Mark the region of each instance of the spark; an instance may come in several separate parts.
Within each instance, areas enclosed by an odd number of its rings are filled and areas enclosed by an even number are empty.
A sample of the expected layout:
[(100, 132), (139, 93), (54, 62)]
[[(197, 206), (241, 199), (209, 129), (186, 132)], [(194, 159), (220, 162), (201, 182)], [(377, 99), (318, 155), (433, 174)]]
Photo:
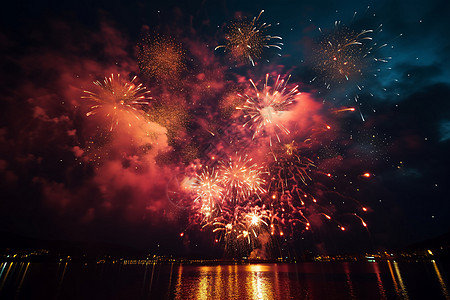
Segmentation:
[(360, 220), (361, 224), (365, 227), (367, 228), (367, 225), (363, 219), (355, 213), (353, 215)]
[(335, 110), (334, 113), (337, 113), (349, 111), (354, 112), (356, 109), (353, 107), (346, 107), (348, 108), (343, 108)]
[(257, 206), (253, 206), (255, 207), (250, 208), (250, 212), (246, 214), (244, 218), (248, 220), (249, 220), (249, 226), (255, 228), (253, 227), (264, 226), (269, 226), (267, 220), (268, 222), (269, 217), (268, 216), (268, 211)]

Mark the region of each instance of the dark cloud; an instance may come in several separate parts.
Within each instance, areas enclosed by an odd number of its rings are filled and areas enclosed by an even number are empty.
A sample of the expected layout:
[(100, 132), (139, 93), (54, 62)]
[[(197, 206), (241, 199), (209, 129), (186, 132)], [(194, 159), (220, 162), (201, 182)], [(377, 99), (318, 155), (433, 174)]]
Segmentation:
[[(115, 215), (132, 223), (137, 221), (151, 224), (157, 220), (149, 220), (149, 215), (164, 209), (166, 201), (165, 188), (167, 172), (156, 165), (155, 158), (160, 153), (168, 150), (165, 128), (157, 124), (134, 120), (129, 121), (135, 125), (126, 131), (117, 131), (115, 139), (105, 145), (101, 150), (110, 154), (109, 159), (95, 168), (87, 163), (90, 153), (86, 152), (89, 138), (96, 132), (94, 124), (102, 119), (87, 120), (85, 114), (88, 108), (81, 98), (84, 89), (92, 88), (92, 81), (112, 73), (126, 75), (137, 72), (137, 66), (130, 53), (130, 43), (120, 32), (106, 23), (101, 23), (96, 31), (89, 31), (80, 26), (71, 26), (60, 20), (50, 20), (40, 26), (32, 28), (27, 38), (9, 36), (3, 64), (9, 69), (14, 70), (12, 76), (2, 83), (4, 87), (2, 118), (1, 174), (3, 179), (2, 226), (17, 231), (27, 231), (43, 238), (56, 234), (60, 239), (65, 235), (80, 231), (82, 227)], [(142, 153), (142, 148), (150, 143), (154, 146)], [(21, 46), (21, 42), (28, 43), (27, 47), (14, 51)], [(158, 139), (158, 144), (153, 143), (153, 139)], [(34, 223), (43, 225), (34, 227)], [(20, 227), (13, 224), (20, 222)]]

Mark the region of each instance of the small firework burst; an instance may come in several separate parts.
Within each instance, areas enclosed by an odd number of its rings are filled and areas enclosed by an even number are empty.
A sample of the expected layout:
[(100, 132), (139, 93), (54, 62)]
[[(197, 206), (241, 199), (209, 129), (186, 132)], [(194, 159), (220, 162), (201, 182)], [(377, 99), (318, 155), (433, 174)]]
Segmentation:
[(255, 60), (260, 58), (263, 52), (264, 48), (275, 48), (281, 50), (282, 43), (281, 42), (282, 38), (278, 36), (271, 36), (266, 33), (267, 28), (272, 25), (265, 23), (260, 24), (259, 19), (264, 10), (262, 10), (258, 16), (253, 18), (251, 21), (247, 20), (242, 20), (231, 23), (228, 27), (228, 32), (225, 37), (226, 41), (225, 45), (218, 45), (215, 49), (223, 48), (231, 53), (233, 57), (246, 63), (249, 62), (254, 66), (255, 64)]
[(239, 156), (235, 159), (231, 159), (227, 162), (222, 162), (221, 169), (221, 182), (225, 189), (224, 195), (227, 200), (234, 203), (243, 201), (254, 195), (258, 195), (265, 192), (263, 186), (265, 182), (262, 176), (263, 173), (262, 168), (258, 167), (256, 163), (253, 163), (251, 158)]
[(268, 221), (269, 223), (269, 212), (263, 207), (256, 205), (251, 207), (250, 207), (248, 212), (244, 215), (244, 218), (249, 229), (251, 229), (256, 237), (257, 237), (257, 232), (260, 227), (265, 227), (269, 226)]
[(154, 39), (147, 35), (138, 45), (138, 64), (142, 74), (148, 77), (154, 78), (158, 80), (163, 79), (176, 78), (185, 67), (183, 60), (184, 58), (184, 52), (180, 44), (170, 37), (166, 37), (156, 36)]
[(266, 74), (266, 77), (263, 89), (260, 92), (251, 78), (250, 81), (254, 89), (255, 95), (254, 97), (247, 94), (239, 96), (245, 99), (245, 103), (241, 106), (237, 107), (238, 110), (243, 110), (244, 116), (248, 119), (243, 126), (247, 126), (254, 130), (253, 138), (264, 131), (270, 138), (270, 145), (274, 134), (279, 142), (280, 138), (278, 132), (289, 134), (289, 131), (281, 122), (283, 114), (295, 100), (296, 96), (300, 94), (298, 90), (298, 85), (290, 89), (287, 89), (287, 84), (290, 76), (285, 80), (280, 78), (279, 74), (273, 87), (269, 86), (268, 83), (269, 74)]
[[(324, 35), (320, 41), (316, 46), (314, 50), (316, 59), (315, 68), (324, 78), (328, 88), (333, 83), (340, 83), (347, 81), (351, 78), (362, 76), (363, 70), (366, 64), (366, 58), (370, 52), (370, 47), (366, 42), (372, 40), (371, 34), (373, 33), (373, 30), (363, 30), (358, 32), (341, 25), (337, 22), (333, 31)], [(324, 32), (319, 28), (322, 33)]]
[[(362, 104), (360, 95), (361, 91), (366, 90), (368, 86), (374, 86), (366, 80), (378, 77), (383, 70), (390, 70), (387, 63), (393, 58), (389, 56), (385, 56), (382, 49), (387, 47), (388, 43), (378, 43), (376, 35), (382, 31), (382, 24), (372, 29), (363, 30), (351, 29), (355, 26), (345, 26), (340, 21), (336, 21), (332, 30), (325, 30), (319, 29), (322, 36), (313, 48), (313, 68), (318, 75), (311, 80), (311, 82), (318, 80), (329, 92), (328, 97), (337, 98), (335, 92), (339, 90), (345, 92), (345, 98), (358, 104), (356, 108), (359, 112), (361, 119), (365, 121), (361, 108)], [(373, 97), (373, 91), (367, 91), (370, 96)], [(390, 41), (391, 42), (402, 35), (401, 34)], [(388, 91), (383, 86), (382, 91)], [(374, 108), (370, 107), (373, 112), (376, 112)], [(338, 90), (330, 91), (337, 88), (339, 86)]]
[[(148, 91), (146, 89), (142, 84), (136, 84), (136, 76), (130, 81), (124, 80), (118, 73), (115, 77), (113, 73), (110, 77), (106, 77), (103, 81), (95, 81), (94, 84), (100, 89), (97, 93), (85, 90), (86, 96), (81, 97), (94, 102), (86, 116), (94, 115), (100, 112), (104, 113), (107, 118), (111, 120), (111, 124), (108, 130), (112, 131), (119, 123), (120, 118), (120, 113), (124, 112), (131, 115), (136, 118), (139, 119), (137, 112), (136, 106), (144, 105), (148, 105), (151, 98)], [(131, 122), (127, 124), (131, 127)]]

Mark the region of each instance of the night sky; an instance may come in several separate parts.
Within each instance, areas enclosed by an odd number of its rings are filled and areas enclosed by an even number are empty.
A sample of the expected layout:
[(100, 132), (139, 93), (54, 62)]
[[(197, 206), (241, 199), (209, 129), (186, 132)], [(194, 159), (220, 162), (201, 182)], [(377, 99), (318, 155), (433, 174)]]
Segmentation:
[[(168, 196), (176, 183), (196, 165), (215, 165), (216, 155), (226, 160), (236, 152), (256, 155), (255, 161), (261, 162), (261, 152), (269, 152), (265, 134), (252, 140), (252, 128), (243, 128), (242, 112), (233, 110), (237, 94), (251, 93), (250, 77), (261, 88), (267, 72), (273, 85), (276, 74), (291, 75), (289, 86), (298, 84), (301, 95), (291, 107), (287, 119), (291, 134), (281, 138), (287, 143), (293, 140), (300, 145), (310, 140), (300, 153), (314, 162), (310, 194), (317, 197), (346, 230), (313, 215), (310, 230), (294, 230), (291, 236), (277, 237), (272, 243), (298, 253), (308, 250), (319, 252), (381, 250), (405, 246), (447, 233), (450, 229), (449, 177), (450, 129), (450, 18), (450, 2), (444, 1), (204, 1), (26, 1), (10, 2), (1, 10), (0, 25), (1, 56), (0, 181), (0, 232), (47, 240), (90, 241), (113, 243), (166, 254), (185, 255), (195, 254), (220, 256), (224, 247), (210, 230), (200, 230), (200, 224), (193, 224), (188, 199), (175, 200)], [(390, 59), (385, 63), (375, 63), (369, 58), (361, 58), (362, 75), (338, 83), (327, 72), (318, 72), (316, 47), (323, 36), (318, 28), (332, 33), (336, 21), (355, 31), (374, 28), (372, 44), (386, 45), (373, 54)], [(123, 119), (110, 131), (110, 120), (103, 115), (86, 116), (92, 103), (83, 98), (84, 90), (95, 91), (93, 82), (117, 73), (129, 81), (135, 76), (150, 90), (151, 102), (137, 111), (150, 115), (129, 125)], [(260, 21), (272, 24), (267, 33), (282, 37), (282, 49), (266, 48), (254, 66), (233, 56), (231, 52), (213, 48), (224, 43), (228, 26), (235, 20), (257, 16), (263, 10)], [(140, 44), (144, 37), (180, 46), (180, 68), (170, 74), (159, 71), (145, 75), (138, 62)], [(353, 216), (355, 212), (364, 219), (367, 229)], [(352, 106), (356, 111), (338, 111)]]

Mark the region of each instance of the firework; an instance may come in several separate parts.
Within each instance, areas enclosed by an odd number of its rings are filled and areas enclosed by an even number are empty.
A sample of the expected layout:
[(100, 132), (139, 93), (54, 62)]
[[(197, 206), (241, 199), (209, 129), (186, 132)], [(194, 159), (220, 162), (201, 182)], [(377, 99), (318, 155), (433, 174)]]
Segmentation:
[(269, 213), (264, 207), (256, 206), (252, 206), (254, 207), (250, 207), (249, 212), (247, 212), (244, 216), (245, 221), (247, 226), (253, 233), (256, 238), (257, 236), (257, 230), (258, 232), (260, 227), (265, 227), (269, 226), (268, 221), (269, 223)]
[(305, 202), (301, 199), (292, 197), (290, 193), (286, 192), (279, 196), (272, 196), (273, 201), (270, 205), (271, 210), (270, 217), (270, 225), (271, 235), (278, 235), (282, 236), (289, 235), (293, 235), (296, 230), (310, 230), (310, 223), (305, 213), (306, 210), (311, 208), (306, 206)]
[(266, 29), (272, 25), (264, 23), (260, 24), (259, 19), (264, 10), (262, 10), (258, 16), (253, 18), (251, 21), (247, 20), (243, 20), (237, 21), (228, 26), (228, 32), (225, 37), (226, 41), (225, 45), (219, 45), (214, 49), (224, 48), (225, 51), (229, 51), (232, 55), (234, 57), (244, 62), (250, 62), (254, 67), (255, 63), (255, 60), (260, 58), (265, 47), (266, 48), (276, 48), (281, 50), (283, 43), (279, 42), (283, 39), (278, 36), (273, 36), (266, 34)]
[[(271, 155), (273, 159), (268, 165), (268, 171), (270, 175), (270, 180), (267, 194), (269, 195), (267, 205), (270, 209), (270, 230), (272, 235), (293, 235), (298, 231), (310, 230), (313, 226), (310, 221), (313, 217), (317, 220), (317, 216), (323, 216), (328, 220), (337, 225), (342, 230), (346, 230), (333, 215), (334, 209), (327, 204), (333, 205), (328, 199), (326, 204), (315, 197), (315, 193), (323, 196), (324, 193), (329, 193), (322, 184), (315, 184), (313, 177), (315, 165), (311, 160), (301, 155), (300, 147), (293, 140), (291, 143), (280, 145), (272, 149)], [(346, 198), (337, 193), (333, 193), (340, 198)], [(364, 220), (360, 219), (361, 223), (365, 226)], [(363, 206), (361, 211), (368, 211)], [(323, 172), (315, 172), (320, 175)], [(327, 177), (332, 176), (327, 173)]]
[[(136, 106), (144, 105), (148, 105), (150, 100), (149, 93), (143, 85), (135, 83), (136, 76), (130, 81), (122, 79), (118, 73), (115, 77), (113, 73), (109, 78), (107, 77), (101, 82), (96, 80), (94, 83), (99, 89), (98, 94), (90, 91), (83, 91), (88, 95), (81, 97), (96, 103), (90, 107), (90, 111), (85, 116), (90, 116), (102, 112), (112, 121), (109, 129), (111, 131), (118, 125), (121, 118), (120, 114), (123, 112), (129, 114), (137, 119), (139, 119), (137, 112)], [(127, 124), (131, 127), (131, 122)]]
[(235, 159), (231, 159), (227, 162), (222, 162), (221, 169), (221, 182), (225, 189), (224, 195), (227, 200), (234, 203), (246, 200), (253, 195), (258, 195), (265, 192), (263, 186), (265, 182), (262, 176), (263, 172), (261, 167), (258, 167), (256, 163), (253, 163), (251, 158), (239, 156)]
[(218, 235), (216, 240), (224, 240), (225, 248), (229, 253), (244, 253), (260, 246), (259, 238), (261, 234), (268, 232), (269, 220), (269, 212), (255, 203), (248, 203), (245, 205), (232, 205), (226, 204), (220, 214), (210, 223), (206, 226), (212, 226), (213, 230), (212, 231)]
[(220, 184), (220, 179), (218, 176), (218, 172), (213, 169), (205, 168), (199, 176), (198, 174), (195, 184), (196, 197), (195, 200), (210, 207), (211, 209), (215, 207), (222, 199), (223, 193), (223, 188)]
[(241, 106), (237, 107), (238, 110), (242, 110), (244, 112), (244, 116), (248, 119), (243, 126), (247, 126), (254, 130), (253, 139), (259, 134), (263, 132), (269, 136), (270, 140), (270, 144), (272, 144), (272, 134), (274, 134), (280, 143), (280, 138), (278, 132), (289, 134), (289, 130), (280, 122), (284, 113), (295, 100), (296, 96), (300, 94), (298, 90), (298, 85), (290, 89), (287, 88), (287, 84), (290, 76), (285, 80), (280, 78), (279, 74), (273, 87), (268, 85), (269, 74), (266, 74), (265, 82), (262, 90), (260, 92), (251, 78), (250, 81), (254, 89), (255, 95), (254, 97), (247, 94), (239, 96), (245, 99), (245, 103)]
[(218, 171), (206, 167), (198, 174), (193, 187), (196, 195), (193, 201), (190, 222), (201, 225), (202, 229), (210, 228), (217, 236), (217, 241), (224, 241), (226, 246), (226, 250), (232, 252), (236, 251), (231, 249), (250, 249), (255, 243), (252, 239), (257, 239), (262, 227), (267, 227), (269, 218), (267, 213), (260, 205), (259, 195), (265, 192), (263, 186), (265, 182), (262, 178), (262, 170), (247, 157), (236, 156), (236, 159), (231, 159), (227, 162), (222, 162)]
[(371, 49), (367, 42), (372, 40), (371, 34), (373, 33), (373, 30), (354, 31), (344, 26), (339, 26), (340, 23), (336, 23), (335, 30), (329, 34), (325, 34), (314, 50), (316, 58), (315, 68), (323, 77), (326, 81), (325, 83), (328, 89), (332, 83), (341, 83), (355, 77), (361, 76), (366, 63), (365, 59), (369, 54)]
[(172, 38), (158, 36), (154, 38), (147, 36), (138, 44), (138, 64), (142, 74), (146, 76), (158, 79), (169, 79), (177, 76), (186, 67), (183, 61), (184, 57), (184, 53), (180, 44), (175, 42)]
[[(380, 64), (385, 64), (389, 62), (392, 57), (381, 57), (382, 49), (389, 45), (386, 43), (378, 43), (375, 39), (375, 35), (382, 31), (382, 23), (376, 29), (360, 30), (355, 30), (342, 24), (337, 20), (334, 25), (334, 29), (330, 31), (323, 31), (319, 28), (322, 37), (318, 43), (313, 47), (313, 67), (318, 75), (312, 79), (311, 82), (317, 79), (323, 83), (326, 89), (331, 90), (333, 86), (339, 86), (346, 93), (345, 97), (356, 103), (361, 119), (365, 121), (364, 115), (361, 110), (361, 104), (360, 91), (366, 88), (367, 79), (377, 77), (383, 68)], [(336, 99), (336, 95), (331, 92), (330, 96)], [(401, 34), (390, 41), (391, 42), (402, 35)], [(372, 91), (367, 93), (373, 97)], [(369, 108), (375, 113), (375, 108)]]
[(266, 232), (267, 230), (269, 219), (268, 213), (265, 209), (258, 206), (251, 207), (241, 214), (242, 224), (242, 230), (238, 232), (237, 239), (243, 238), (249, 245), (256, 245), (258, 237), (261, 233)]
[(294, 141), (290, 143), (284, 144), (272, 150), (273, 161), (270, 163), (269, 172), (271, 176), (271, 182), (269, 191), (274, 190), (283, 194), (287, 191), (294, 192), (289, 188), (293, 186), (297, 188), (302, 185), (307, 185), (307, 181), (313, 180), (310, 178), (311, 167), (314, 167), (314, 163), (309, 159), (300, 155), (298, 147)]
[(304, 213), (306, 208), (311, 209), (311, 206), (317, 202), (308, 190), (308, 186), (312, 179), (310, 175), (312, 167), (314, 167), (313, 162), (309, 159), (300, 155), (299, 148), (293, 140), (291, 143), (280, 145), (271, 151), (272, 160), (268, 166), (270, 177), (268, 192), (270, 196), (271, 220), (271, 235), (277, 234), (282, 235), (293, 232), (295, 228), (302, 224), (307, 231), (310, 226), (309, 220)]
[(231, 253), (236, 252), (246, 246), (246, 245), (241, 238), (240, 241), (237, 237), (242, 234), (246, 230), (244, 222), (243, 224), (242, 211), (245, 209), (238, 205), (231, 206), (225, 205), (222, 210), (220, 214), (210, 223), (205, 225), (212, 226), (212, 232), (217, 234), (217, 240), (223, 240), (225, 244), (225, 250)]

